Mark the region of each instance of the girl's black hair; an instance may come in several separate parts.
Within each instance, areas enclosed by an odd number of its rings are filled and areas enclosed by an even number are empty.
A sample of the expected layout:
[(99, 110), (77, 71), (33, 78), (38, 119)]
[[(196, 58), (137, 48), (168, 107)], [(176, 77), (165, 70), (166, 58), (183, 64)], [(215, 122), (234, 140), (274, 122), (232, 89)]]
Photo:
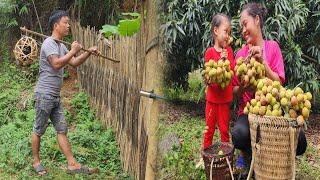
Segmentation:
[[(225, 14), (221, 13), (216, 13), (218, 14), (213, 15), (211, 23), (211, 29), (212, 33), (215, 27), (219, 27), (224, 19), (227, 19), (230, 23), (231, 21), (230, 17)], [(213, 33), (213, 40), (215, 39), (215, 35)]]

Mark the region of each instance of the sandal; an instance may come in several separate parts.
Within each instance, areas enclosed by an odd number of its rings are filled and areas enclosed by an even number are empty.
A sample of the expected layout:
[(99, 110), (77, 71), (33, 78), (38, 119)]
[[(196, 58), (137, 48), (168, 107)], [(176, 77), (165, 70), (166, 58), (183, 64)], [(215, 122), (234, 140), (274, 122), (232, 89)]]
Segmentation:
[(237, 160), (236, 163), (236, 168), (239, 169), (245, 169), (247, 167), (246, 162), (244, 156), (240, 155)]
[(37, 165), (39, 166), (33, 167), (35, 171), (38, 175), (42, 176), (47, 174), (47, 171), (42, 164)]
[(71, 170), (69, 169), (66, 171), (70, 174), (87, 174), (89, 175), (94, 173), (97, 172), (97, 169), (91, 169), (85, 166), (82, 166), (78, 169)]

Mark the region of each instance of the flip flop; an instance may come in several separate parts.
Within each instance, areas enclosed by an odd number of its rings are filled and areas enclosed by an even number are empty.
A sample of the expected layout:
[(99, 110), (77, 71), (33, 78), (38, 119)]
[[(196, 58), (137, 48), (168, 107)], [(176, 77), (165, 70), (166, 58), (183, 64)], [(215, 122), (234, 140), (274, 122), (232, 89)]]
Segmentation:
[(98, 172), (96, 169), (89, 169), (89, 168), (85, 166), (82, 166), (78, 169), (71, 170), (69, 169), (66, 171), (70, 174), (88, 174), (88, 175)]
[[(39, 166), (34, 167), (35, 172), (39, 175), (42, 176), (47, 174), (47, 171), (42, 164), (37, 165)], [(44, 172), (43, 174), (41, 173)]]

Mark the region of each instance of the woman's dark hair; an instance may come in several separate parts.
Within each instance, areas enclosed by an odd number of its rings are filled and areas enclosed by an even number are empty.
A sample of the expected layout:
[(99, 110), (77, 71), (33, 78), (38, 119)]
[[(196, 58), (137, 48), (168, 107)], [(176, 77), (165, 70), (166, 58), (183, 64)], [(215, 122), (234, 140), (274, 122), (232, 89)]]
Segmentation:
[[(225, 14), (221, 13), (216, 13), (218, 14), (213, 15), (211, 23), (211, 27), (212, 33), (215, 27), (219, 27), (224, 19), (227, 19), (230, 23), (231, 21), (230, 17)], [(213, 38), (215, 38), (214, 35), (213, 33)]]
[(60, 21), (61, 18), (64, 17), (69, 16), (67, 12), (63, 10), (57, 10), (53, 12), (52, 12), (48, 22), (48, 26), (50, 31), (53, 31), (54, 24)]
[(262, 29), (265, 16), (266, 18), (267, 13), (267, 9), (262, 4), (258, 3), (249, 3), (245, 5), (244, 6), (242, 10), (242, 12), (247, 11), (249, 15), (255, 18), (258, 14), (260, 21), (260, 28)]

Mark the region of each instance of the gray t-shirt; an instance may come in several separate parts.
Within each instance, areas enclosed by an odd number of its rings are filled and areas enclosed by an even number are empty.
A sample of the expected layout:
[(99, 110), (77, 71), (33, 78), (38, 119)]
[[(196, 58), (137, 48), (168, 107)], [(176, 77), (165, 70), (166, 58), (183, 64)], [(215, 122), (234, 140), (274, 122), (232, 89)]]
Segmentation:
[(58, 69), (60, 70), (55, 70), (49, 62), (48, 60), (48, 56), (53, 55), (58, 55), (58, 57), (61, 57), (68, 53), (68, 50), (64, 44), (55, 41), (52, 37), (47, 37), (49, 38), (46, 38), (41, 47), (39, 65), (39, 76), (37, 84), (35, 90), (36, 93), (48, 94), (49, 95), (56, 96), (60, 96), (60, 91), (62, 86), (63, 80), (63, 69), (65, 68)]

